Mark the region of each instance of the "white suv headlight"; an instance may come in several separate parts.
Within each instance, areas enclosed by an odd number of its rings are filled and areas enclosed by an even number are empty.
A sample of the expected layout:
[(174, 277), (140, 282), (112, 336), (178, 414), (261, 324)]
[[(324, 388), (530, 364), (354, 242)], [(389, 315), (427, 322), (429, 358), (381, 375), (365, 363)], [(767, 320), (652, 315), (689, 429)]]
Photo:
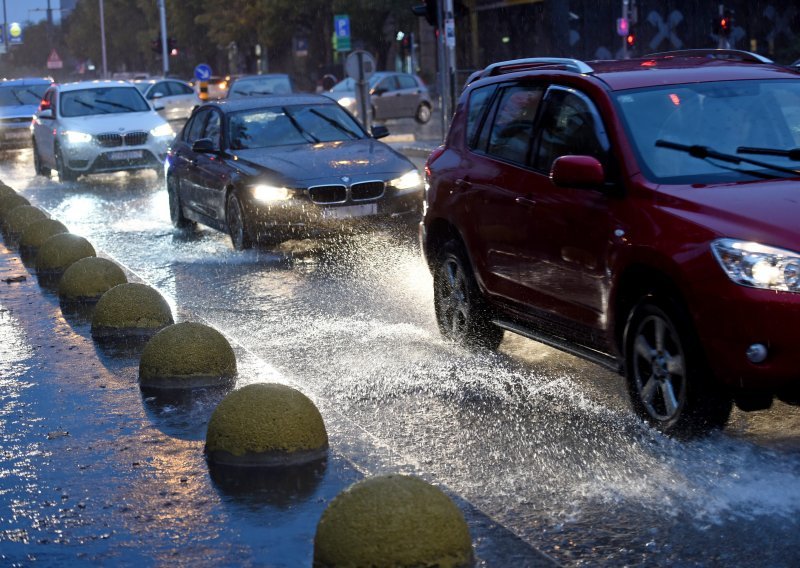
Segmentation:
[(252, 187), (253, 197), (257, 200), (263, 202), (269, 202), (280, 201), (289, 199), (290, 195), (289, 190), (285, 187), (281, 187), (264, 184), (260, 184)]
[(390, 185), (401, 191), (421, 188), (423, 184), (423, 179), (417, 170), (412, 170), (401, 176), (390, 181), (389, 184)]
[(72, 131), (68, 130), (61, 133), (66, 139), (68, 143), (73, 144), (84, 144), (92, 142), (92, 135), (90, 134), (77, 131)]
[(150, 130), (150, 134), (154, 137), (173, 137), (175, 134), (172, 128), (169, 124), (165, 123), (158, 126)]
[(762, 245), (757, 243), (724, 238), (713, 241), (711, 247), (715, 257), (732, 281), (745, 286), (779, 291), (800, 292), (800, 253), (788, 250)]

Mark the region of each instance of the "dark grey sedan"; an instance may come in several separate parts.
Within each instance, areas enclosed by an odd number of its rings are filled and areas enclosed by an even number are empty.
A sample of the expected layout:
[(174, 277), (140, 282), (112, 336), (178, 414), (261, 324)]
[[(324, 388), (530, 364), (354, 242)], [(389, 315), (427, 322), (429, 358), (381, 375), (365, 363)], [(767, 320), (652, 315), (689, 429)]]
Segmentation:
[(294, 95), (245, 98), (213, 102), (197, 108), (173, 144), (166, 161), (166, 179), (171, 219), (178, 228), (198, 222), (229, 233), (235, 248), (244, 249), (255, 243), (274, 244), (286, 239), (334, 231), (377, 218), (419, 213), (422, 201), (423, 181), (415, 166), (406, 158), (377, 139), (389, 133), (384, 127), (375, 127), (370, 135), (351, 115), (329, 98), (316, 95)]

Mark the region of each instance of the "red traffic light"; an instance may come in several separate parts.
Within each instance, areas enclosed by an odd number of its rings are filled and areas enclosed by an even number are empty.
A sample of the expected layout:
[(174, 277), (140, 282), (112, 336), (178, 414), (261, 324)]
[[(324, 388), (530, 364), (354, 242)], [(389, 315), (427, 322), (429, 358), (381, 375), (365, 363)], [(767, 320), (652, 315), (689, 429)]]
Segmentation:
[(634, 34), (633, 33), (629, 33), (626, 37), (626, 43), (629, 47), (633, 47), (635, 44), (636, 39)]

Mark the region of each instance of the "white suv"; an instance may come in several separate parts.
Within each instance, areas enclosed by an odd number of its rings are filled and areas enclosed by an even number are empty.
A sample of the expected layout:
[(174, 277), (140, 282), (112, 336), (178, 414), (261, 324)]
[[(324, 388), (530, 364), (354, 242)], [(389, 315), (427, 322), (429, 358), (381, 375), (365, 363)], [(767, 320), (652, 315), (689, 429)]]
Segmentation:
[(32, 123), (34, 163), (37, 175), (49, 175), (52, 168), (57, 171), (62, 182), (76, 179), (78, 175), (84, 174), (149, 168), (161, 173), (168, 146), (174, 138), (174, 131), (132, 84), (122, 81), (93, 81), (53, 85), (45, 94)]

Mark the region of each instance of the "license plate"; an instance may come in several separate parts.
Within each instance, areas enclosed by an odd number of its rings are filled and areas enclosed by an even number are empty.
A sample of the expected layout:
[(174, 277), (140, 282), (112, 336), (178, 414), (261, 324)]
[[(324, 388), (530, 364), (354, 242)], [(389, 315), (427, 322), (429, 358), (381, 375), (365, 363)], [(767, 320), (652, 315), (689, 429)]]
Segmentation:
[(370, 204), (366, 204), (349, 206), (333, 207), (322, 209), (322, 217), (325, 219), (342, 219), (372, 215), (377, 213), (377, 203), (372, 203)]
[(29, 130), (19, 130), (15, 131), (8, 131), (4, 134), (6, 139), (21, 139), (30, 137), (31, 135)]
[(142, 158), (143, 154), (143, 150), (132, 150), (130, 151), (126, 151), (112, 152), (108, 154), (108, 158), (114, 161), (129, 160), (138, 159)]

